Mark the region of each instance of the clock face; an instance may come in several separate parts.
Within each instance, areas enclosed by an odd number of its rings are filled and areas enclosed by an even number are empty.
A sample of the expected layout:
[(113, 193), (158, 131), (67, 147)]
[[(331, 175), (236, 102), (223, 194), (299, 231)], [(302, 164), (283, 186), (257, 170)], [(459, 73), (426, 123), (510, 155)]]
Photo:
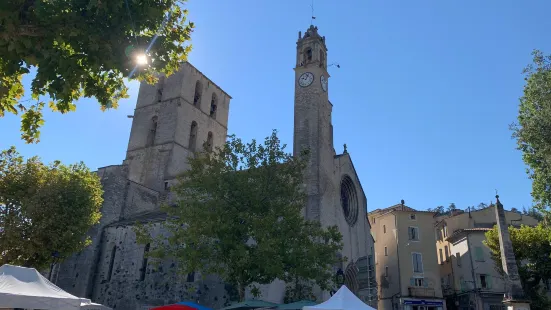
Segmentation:
[(298, 82), (301, 87), (306, 87), (313, 83), (313, 79), (314, 81), (314, 76), (312, 73), (308, 72), (304, 73), (303, 73), (299, 78)]
[(327, 92), (327, 80), (325, 76), (323, 75), (321, 75), (320, 80), (323, 91)]

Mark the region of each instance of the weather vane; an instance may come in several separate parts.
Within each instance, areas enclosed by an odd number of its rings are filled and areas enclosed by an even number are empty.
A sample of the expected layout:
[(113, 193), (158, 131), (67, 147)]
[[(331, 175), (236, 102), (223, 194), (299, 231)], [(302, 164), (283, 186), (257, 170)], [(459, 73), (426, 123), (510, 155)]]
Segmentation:
[(317, 18), (314, 15), (314, 0), (312, 0), (311, 5), (311, 25), (313, 25), (313, 20)]

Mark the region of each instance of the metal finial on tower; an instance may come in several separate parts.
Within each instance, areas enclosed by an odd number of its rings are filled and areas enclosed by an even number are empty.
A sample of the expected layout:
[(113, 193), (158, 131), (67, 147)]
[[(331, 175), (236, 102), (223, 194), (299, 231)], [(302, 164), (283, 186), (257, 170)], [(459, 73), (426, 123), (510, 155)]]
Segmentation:
[(312, 0), (311, 5), (311, 25), (313, 25), (313, 20), (317, 18), (314, 15), (314, 0)]

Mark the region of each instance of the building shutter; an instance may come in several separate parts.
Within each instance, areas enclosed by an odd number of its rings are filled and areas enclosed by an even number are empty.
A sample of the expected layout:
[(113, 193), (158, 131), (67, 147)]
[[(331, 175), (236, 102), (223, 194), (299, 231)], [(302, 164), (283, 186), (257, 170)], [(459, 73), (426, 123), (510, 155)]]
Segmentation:
[(415, 278), (411, 277), (413, 278), (410, 278), (410, 286), (415, 286)]
[(408, 232), (409, 240), (413, 240), (412, 231), (412, 227), (408, 227)]
[(484, 258), (483, 251), (482, 247), (475, 247), (475, 256), (477, 261), (484, 261)]

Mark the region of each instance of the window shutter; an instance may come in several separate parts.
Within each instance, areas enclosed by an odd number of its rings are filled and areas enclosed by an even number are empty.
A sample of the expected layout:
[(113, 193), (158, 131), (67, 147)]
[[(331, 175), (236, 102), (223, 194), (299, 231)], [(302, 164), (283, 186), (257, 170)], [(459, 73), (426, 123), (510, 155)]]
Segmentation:
[(410, 227), (408, 227), (408, 232), (409, 240), (412, 240), (412, 228)]
[(486, 278), (487, 288), (490, 289), (492, 288), (493, 277), (489, 275), (486, 275)]
[(410, 286), (415, 286), (415, 280), (412, 276), (412, 278), (410, 278)]
[(428, 286), (428, 281), (425, 280), (427, 279), (423, 279), (423, 285), (426, 289)]

